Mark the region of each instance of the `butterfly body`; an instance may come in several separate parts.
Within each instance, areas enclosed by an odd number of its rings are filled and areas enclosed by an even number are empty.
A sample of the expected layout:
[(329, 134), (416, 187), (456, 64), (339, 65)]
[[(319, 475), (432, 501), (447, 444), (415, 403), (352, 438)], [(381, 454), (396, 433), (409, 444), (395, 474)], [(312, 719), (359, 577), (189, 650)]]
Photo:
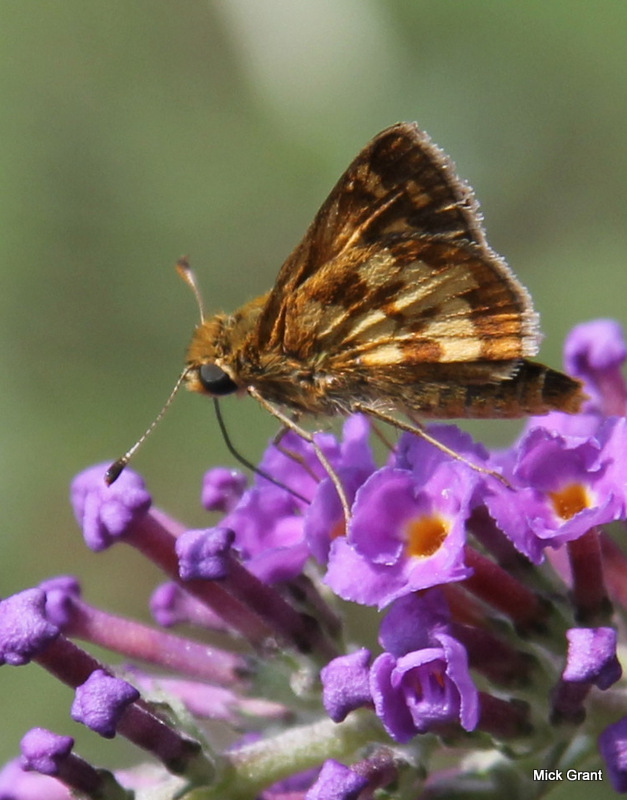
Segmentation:
[(356, 157), (323, 205), (305, 237), (281, 268), (274, 288), (231, 315), (219, 315), (198, 325), (188, 352), (185, 381), (189, 389), (211, 395), (245, 391), (297, 414), (329, 415), (374, 410), (437, 418), (476, 417), (511, 418), (554, 410), (576, 412), (584, 397), (578, 381), (528, 359), (537, 352), (539, 341), (538, 320), (529, 295), (502, 259), (488, 247), (471, 189), (456, 177), (452, 163), (414, 124), (400, 123), (382, 132)]

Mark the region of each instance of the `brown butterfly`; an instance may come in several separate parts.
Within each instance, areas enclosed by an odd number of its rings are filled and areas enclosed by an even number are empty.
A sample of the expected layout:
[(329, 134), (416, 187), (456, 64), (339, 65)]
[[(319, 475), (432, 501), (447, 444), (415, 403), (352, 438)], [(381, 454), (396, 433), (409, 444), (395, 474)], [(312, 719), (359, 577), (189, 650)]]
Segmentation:
[[(333, 415), (360, 412), (429, 438), (419, 426), (398, 420), (391, 412), (430, 418), (509, 418), (546, 413), (553, 409), (576, 413), (585, 397), (578, 381), (526, 358), (537, 353), (539, 341), (538, 319), (528, 293), (501, 258), (487, 245), (473, 191), (457, 177), (452, 161), (413, 123), (399, 123), (381, 132), (357, 156), (331, 192), (303, 239), (281, 268), (273, 289), (229, 315), (221, 314), (202, 320), (194, 333), (178, 385), (216, 398), (239, 391), (248, 393), (283, 423), (316, 446), (312, 434), (300, 427), (289, 414)], [(348, 508), (338, 480), (320, 450), (318, 454), (341, 494), (345, 512)], [(185, 259), (178, 268), (199, 295)], [(111, 468), (119, 475), (127, 456)]]

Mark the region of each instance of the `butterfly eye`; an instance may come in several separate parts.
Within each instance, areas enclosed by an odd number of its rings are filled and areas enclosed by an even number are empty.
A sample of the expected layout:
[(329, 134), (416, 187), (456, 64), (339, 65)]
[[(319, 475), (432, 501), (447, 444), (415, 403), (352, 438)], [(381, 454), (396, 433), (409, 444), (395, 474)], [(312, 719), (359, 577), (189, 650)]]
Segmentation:
[(237, 385), (225, 371), (216, 364), (207, 363), (201, 365), (199, 369), (199, 379), (204, 389), (213, 395), (221, 396), (231, 394), (237, 390)]

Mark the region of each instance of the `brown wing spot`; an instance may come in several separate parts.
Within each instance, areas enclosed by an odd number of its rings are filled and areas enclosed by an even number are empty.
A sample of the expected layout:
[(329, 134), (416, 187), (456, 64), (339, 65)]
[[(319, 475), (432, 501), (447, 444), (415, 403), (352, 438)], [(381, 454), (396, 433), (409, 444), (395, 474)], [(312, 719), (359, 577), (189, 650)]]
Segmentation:
[(331, 305), (349, 307), (356, 303), (361, 302), (368, 289), (368, 281), (361, 278), (357, 271), (353, 269), (346, 269), (342, 271), (338, 270), (331, 280), (310, 281), (308, 295), (310, 299), (323, 305)]
[(400, 362), (406, 364), (435, 363), (440, 362), (442, 358), (442, 347), (440, 343), (434, 340), (424, 339), (417, 340), (413, 339), (400, 343), (402, 355)]
[(401, 292), (406, 286), (406, 281), (400, 278), (384, 284), (372, 286), (366, 298), (367, 305), (372, 308), (380, 308), (387, 316), (393, 316), (399, 312), (399, 308), (396, 305), (396, 299)]

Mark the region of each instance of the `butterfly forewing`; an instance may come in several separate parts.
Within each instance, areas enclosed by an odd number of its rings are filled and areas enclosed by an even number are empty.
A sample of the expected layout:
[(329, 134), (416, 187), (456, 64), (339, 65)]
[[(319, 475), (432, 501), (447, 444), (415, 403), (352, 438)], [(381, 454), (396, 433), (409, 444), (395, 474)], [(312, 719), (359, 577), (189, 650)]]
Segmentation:
[(456, 177), (452, 163), (415, 125), (403, 123), (383, 131), (356, 158), (331, 192), (302, 242), (282, 268), (257, 327), (257, 347), (278, 349), (300, 360), (316, 354), (320, 365), (332, 370), (351, 363), (371, 366), (514, 359), (535, 354), (538, 346), (537, 320), (527, 293), (503, 261), (486, 244), (472, 191)]
[(456, 178), (453, 164), (414, 123), (400, 123), (383, 131), (364, 148), (342, 176), (319, 211), (301, 243), (282, 266), (273, 291), (258, 327), (259, 340), (270, 346), (279, 342), (283, 334), (282, 300), (313, 275), (324, 265), (341, 258), (352, 248), (375, 243), (386, 236), (415, 234), (448, 240), (472, 242), (488, 252), (473, 194), (468, 186)]
[(504, 280), (502, 265), (497, 259), (484, 259), (476, 248), (423, 238), (392, 239), (388, 238), (368, 247), (357, 247), (322, 267), (284, 301), (284, 348), (299, 358), (309, 357), (311, 353), (326, 354), (330, 370), (339, 359), (346, 364), (360, 362), (365, 365), (458, 362), (513, 359), (534, 354), (537, 349), (537, 338), (526, 295), (517, 284)]

